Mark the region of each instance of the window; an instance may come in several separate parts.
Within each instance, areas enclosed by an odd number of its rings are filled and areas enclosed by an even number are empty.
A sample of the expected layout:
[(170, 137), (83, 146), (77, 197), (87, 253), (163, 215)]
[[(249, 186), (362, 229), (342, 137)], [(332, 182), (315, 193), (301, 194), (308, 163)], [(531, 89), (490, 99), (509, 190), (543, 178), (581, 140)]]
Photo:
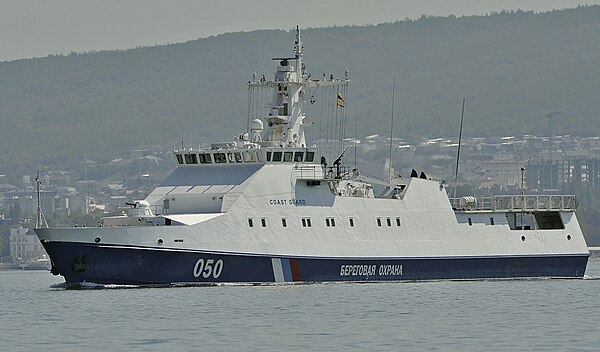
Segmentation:
[(199, 155), (199, 159), (200, 163), (212, 163), (211, 153), (202, 153), (200, 154)]
[(262, 227), (266, 227), (266, 218), (262, 217), (264, 218), (261, 218), (261, 225)]
[(490, 217), (490, 225), (494, 225), (494, 218), (492, 217)]
[(401, 222), (399, 217), (396, 217), (396, 224), (398, 227), (401, 226)]
[(186, 164), (196, 164), (198, 163), (196, 154), (185, 154), (185, 160)]
[(386, 220), (387, 226), (390, 227), (391, 227), (391, 218), (387, 217)]
[(472, 219), (470, 218), (468, 218), (468, 222), (469, 226), (472, 226)]
[(176, 154), (176, 156), (178, 164), (183, 164), (183, 158), (181, 154)]
[(347, 220), (349, 220), (349, 223), (351, 227), (354, 227), (354, 218), (351, 217)]
[(379, 217), (376, 218), (377, 226), (381, 227), (382, 225), (381, 218)]
[(271, 157), (272, 153), (271, 151), (267, 151), (266, 154), (266, 159), (267, 161), (271, 161)]
[(253, 227), (253, 220), (252, 218), (248, 218), (248, 225), (249, 227)]
[(286, 218), (281, 218), (282, 224), (283, 227), (287, 227), (287, 222)]
[(303, 152), (295, 152), (294, 155), (294, 162), (302, 162), (303, 160)]
[(242, 162), (242, 158), (241, 153), (237, 152), (235, 153), (234, 154), (234, 155), (236, 163), (240, 163)]
[(284, 162), (291, 162), (292, 160), (293, 152), (285, 152), (284, 155)]
[(301, 219), (302, 221), (302, 226), (305, 227), (311, 227), (311, 219), (309, 218), (303, 218)]
[(264, 153), (262, 151), (258, 151), (257, 153), (256, 151), (256, 156), (258, 161), (261, 162), (265, 161), (264, 160)]
[(327, 217), (325, 220), (327, 228), (328, 227), (335, 227), (335, 219), (331, 217)]
[(314, 154), (316, 153), (309, 151), (307, 151), (305, 157), (305, 162), (313, 162), (314, 158)]
[(247, 151), (243, 153), (243, 156), (244, 162), (255, 162), (256, 160), (255, 156), (256, 156), (254, 152), (248, 151)]
[(227, 157), (229, 162), (232, 163), (234, 162), (234, 157), (233, 153), (227, 153)]
[(215, 153), (214, 155), (215, 163), (226, 163), (227, 161), (225, 155), (225, 153)]
[(281, 162), (282, 160), (282, 152), (274, 152), (272, 157), (272, 161), (275, 162)]

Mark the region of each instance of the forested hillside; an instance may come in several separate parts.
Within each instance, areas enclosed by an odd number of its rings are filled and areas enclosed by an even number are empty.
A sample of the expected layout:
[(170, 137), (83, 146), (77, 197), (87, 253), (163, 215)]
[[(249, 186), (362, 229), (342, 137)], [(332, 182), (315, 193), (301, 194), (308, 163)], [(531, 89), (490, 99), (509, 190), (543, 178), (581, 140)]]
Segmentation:
[[(467, 97), (465, 136), (521, 135), (526, 134), (547, 135), (546, 112), (561, 109), (563, 113), (554, 128), (555, 134), (600, 135), (600, 64), (600, 5), (539, 14), (519, 11), (472, 17), (426, 17), (373, 26), (335, 27), (303, 30), (307, 69), (315, 77), (331, 73), (343, 76), (346, 66), (350, 71), (351, 86), (347, 99), (349, 115), (358, 117), (358, 134), (388, 133), (393, 75), (397, 77), (396, 100), (397, 136), (456, 136), (462, 98)], [(68, 168), (87, 157), (100, 161), (109, 160), (124, 150), (160, 144), (178, 144), (182, 140), (198, 143), (230, 138), (246, 128), (247, 91), (245, 84), (255, 72), (270, 77), (274, 67), (271, 57), (291, 55), (294, 33), (283, 31), (257, 31), (245, 33), (233, 33), (177, 44), (120, 51), (95, 52), (0, 63), (0, 146), (0, 173), (18, 175), (46, 165)]]

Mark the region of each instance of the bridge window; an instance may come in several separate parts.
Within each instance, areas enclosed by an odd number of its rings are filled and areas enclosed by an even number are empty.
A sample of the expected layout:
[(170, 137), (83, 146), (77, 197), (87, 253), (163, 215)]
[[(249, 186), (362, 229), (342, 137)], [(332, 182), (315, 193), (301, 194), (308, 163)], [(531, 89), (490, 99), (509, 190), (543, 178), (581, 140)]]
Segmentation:
[(266, 154), (266, 159), (267, 161), (271, 161), (272, 152), (271, 151), (267, 151)]
[(291, 162), (292, 160), (293, 152), (285, 152), (284, 155), (284, 162)]
[(249, 227), (253, 227), (253, 220), (252, 218), (248, 218), (248, 225)]
[(212, 163), (211, 153), (202, 153), (200, 154), (199, 155), (199, 159), (200, 163), (204, 164), (207, 163)]
[(241, 163), (242, 161), (242, 157), (240, 153), (239, 152), (235, 152), (237, 153), (234, 153), (235, 160), (237, 163)]
[(233, 153), (227, 153), (227, 156), (229, 163), (233, 163), (234, 161), (234, 157)]
[(272, 157), (272, 161), (275, 162), (281, 162), (282, 160), (282, 152), (274, 152)]
[(398, 227), (401, 226), (401, 222), (400, 217), (396, 217), (396, 224)]
[(282, 224), (283, 227), (287, 227), (287, 222), (286, 218), (281, 218)]
[(264, 153), (261, 151), (257, 151), (256, 153), (256, 157), (259, 162), (263, 162), (264, 160)]
[(243, 153), (243, 158), (245, 162), (255, 162), (256, 160), (256, 156), (254, 152), (248, 151)]
[(351, 217), (347, 220), (349, 220), (349, 223), (351, 227), (354, 227), (354, 218)]
[(305, 160), (303, 161), (308, 162), (313, 162), (314, 158), (314, 155), (315, 153), (311, 151), (307, 151), (305, 156)]
[(183, 156), (180, 154), (176, 154), (176, 156), (178, 164), (183, 164)]
[(490, 225), (494, 225), (494, 218), (492, 217), (490, 217)]
[(266, 218), (262, 217), (264, 218), (261, 218), (261, 223), (262, 227), (266, 227)]
[(381, 218), (379, 217), (376, 218), (377, 226), (381, 227), (382, 225)]
[(225, 163), (227, 162), (226, 158), (225, 153), (215, 153), (214, 155), (215, 163)]
[(391, 227), (391, 218), (387, 217), (386, 220), (387, 226), (390, 227)]
[(197, 155), (195, 154), (185, 154), (185, 160), (186, 164), (196, 164), (198, 163), (197, 159)]
[(303, 152), (295, 152), (294, 155), (294, 162), (302, 162), (303, 158)]

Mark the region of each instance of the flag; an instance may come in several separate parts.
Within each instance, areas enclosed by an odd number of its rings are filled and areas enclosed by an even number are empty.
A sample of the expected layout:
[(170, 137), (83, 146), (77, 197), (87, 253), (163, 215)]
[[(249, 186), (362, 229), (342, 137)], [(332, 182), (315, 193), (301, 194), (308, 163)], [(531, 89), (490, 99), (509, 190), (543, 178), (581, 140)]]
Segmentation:
[(341, 93), (339, 92), (337, 92), (337, 99), (341, 101), (342, 102), (344, 102), (344, 99)]

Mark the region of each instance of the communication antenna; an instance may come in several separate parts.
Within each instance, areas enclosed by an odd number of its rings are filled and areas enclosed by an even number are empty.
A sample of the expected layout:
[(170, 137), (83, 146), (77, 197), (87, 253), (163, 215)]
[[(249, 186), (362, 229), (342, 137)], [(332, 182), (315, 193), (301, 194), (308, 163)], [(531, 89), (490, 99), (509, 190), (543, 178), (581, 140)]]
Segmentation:
[(457, 185), (457, 180), (459, 168), (459, 162), (461, 145), (463, 124), (464, 114), (465, 102), (466, 98), (463, 98), (462, 107), (460, 126), (459, 132), (459, 136), (457, 154), (456, 163), (455, 174), (454, 189), (454, 193), (453, 198), (456, 199)]

